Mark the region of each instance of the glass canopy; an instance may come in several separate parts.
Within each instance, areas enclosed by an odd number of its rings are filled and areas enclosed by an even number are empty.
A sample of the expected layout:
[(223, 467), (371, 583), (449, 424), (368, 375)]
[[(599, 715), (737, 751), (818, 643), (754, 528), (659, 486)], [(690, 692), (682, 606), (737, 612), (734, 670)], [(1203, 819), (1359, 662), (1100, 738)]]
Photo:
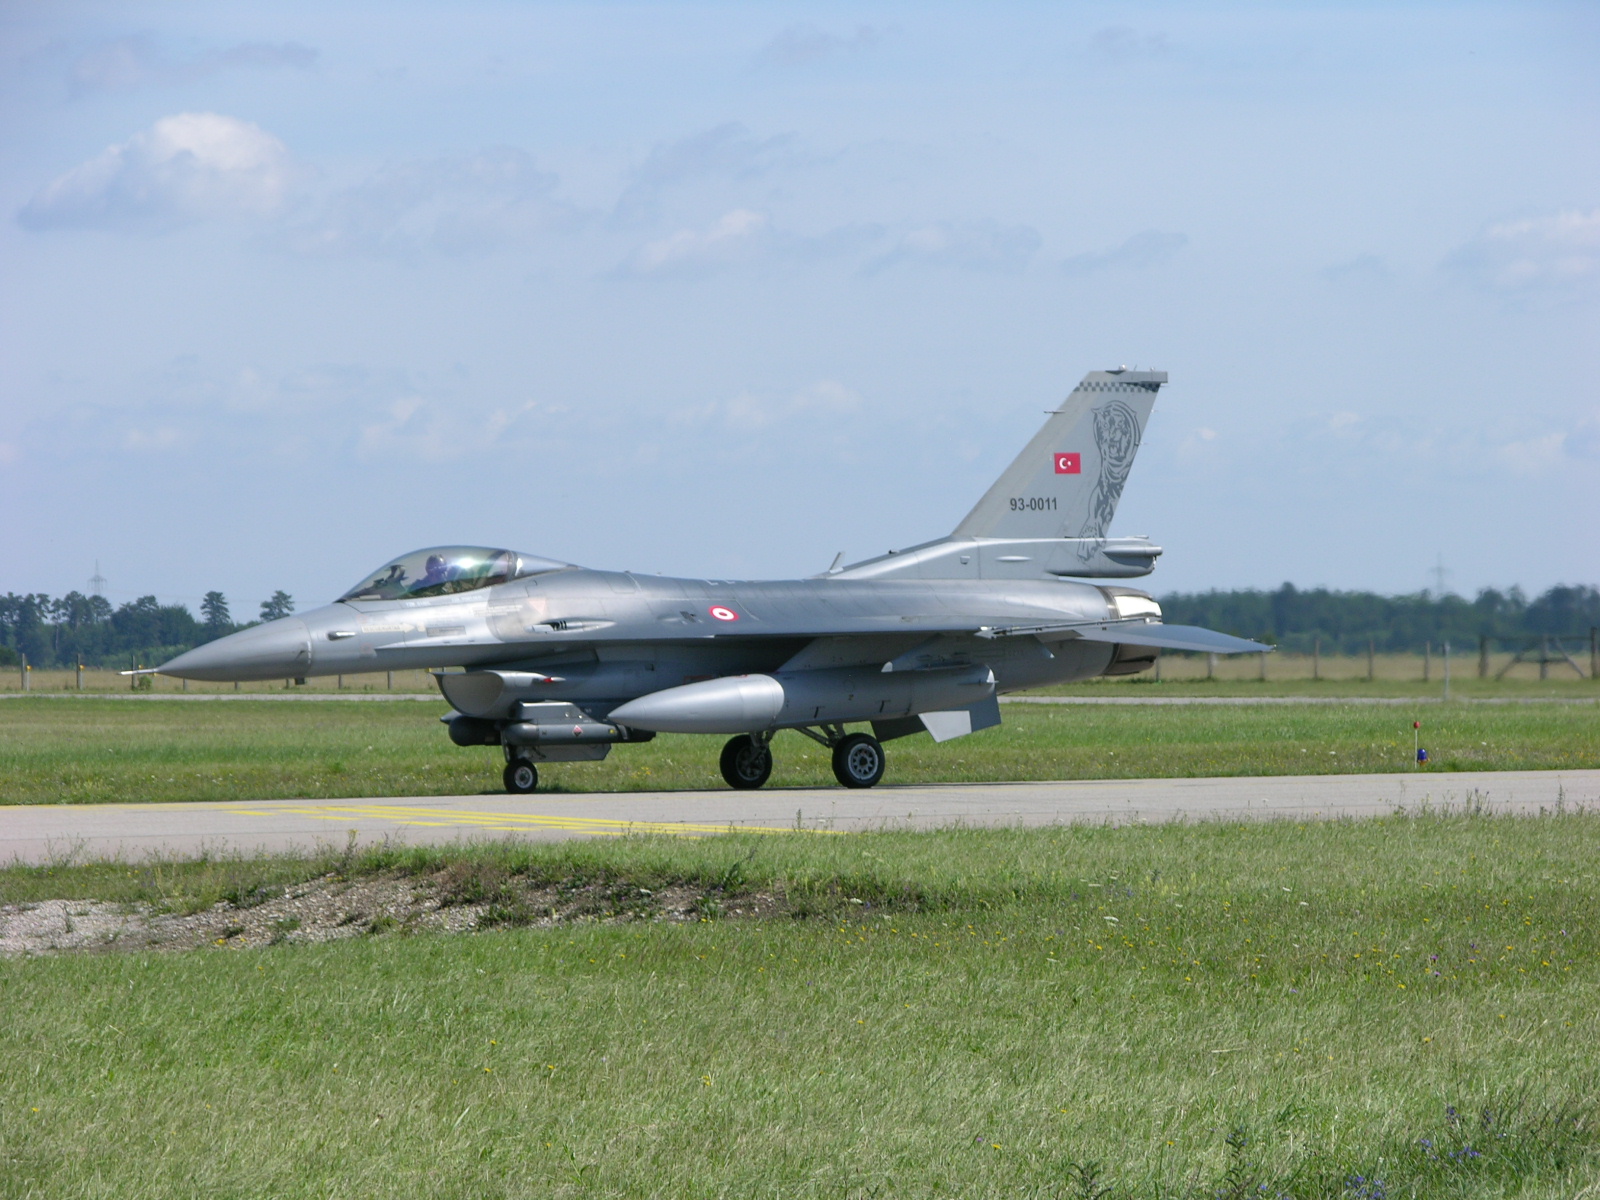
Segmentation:
[(421, 598), (463, 592), (506, 582), (514, 578), (561, 569), (569, 565), (508, 550), (478, 547), (451, 546), (428, 548), (412, 552), (388, 563), (340, 598), (344, 600), (388, 600)]

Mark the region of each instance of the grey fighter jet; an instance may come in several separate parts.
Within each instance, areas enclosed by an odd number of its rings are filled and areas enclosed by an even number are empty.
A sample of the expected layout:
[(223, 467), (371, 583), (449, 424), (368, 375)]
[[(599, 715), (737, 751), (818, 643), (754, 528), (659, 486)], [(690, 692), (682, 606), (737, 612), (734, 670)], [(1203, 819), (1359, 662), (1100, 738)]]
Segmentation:
[(617, 744), (646, 741), (661, 732), (731, 735), (721, 754), (721, 774), (734, 789), (760, 788), (772, 773), (772, 738), (781, 730), (796, 731), (830, 748), (835, 776), (845, 787), (873, 787), (885, 773), (884, 741), (925, 731), (940, 742), (999, 724), (997, 696), (1014, 690), (1147, 670), (1163, 649), (1221, 653), (1262, 652), (1265, 645), (1203, 629), (1162, 623), (1159, 605), (1148, 593), (1114, 582), (1149, 574), (1162, 550), (1142, 537), (1109, 537), (1108, 530), (1165, 372), (1121, 369), (1089, 373), (950, 535), (803, 579), (769, 582), (668, 578), (586, 568), (505, 549), (453, 546), (418, 550), (382, 566), (331, 605), (250, 628), (182, 654), (159, 669), (164, 675), (231, 682), (429, 667), (453, 710), (444, 720), (456, 745), (503, 747), (507, 790), (531, 792), (541, 763), (600, 760)]

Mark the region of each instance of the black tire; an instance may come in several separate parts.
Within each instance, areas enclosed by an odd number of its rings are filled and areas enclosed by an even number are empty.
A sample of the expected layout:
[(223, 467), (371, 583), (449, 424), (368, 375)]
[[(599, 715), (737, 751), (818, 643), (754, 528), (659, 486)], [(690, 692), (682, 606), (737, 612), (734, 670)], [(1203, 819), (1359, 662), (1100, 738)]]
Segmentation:
[(518, 758), (508, 763), (503, 772), (503, 779), (506, 792), (514, 794), (532, 794), (538, 786), (538, 772), (534, 764), (528, 760)]
[(847, 736), (838, 742), (833, 749), (832, 764), (835, 776), (842, 785), (849, 788), (870, 788), (879, 782), (883, 776), (886, 764), (884, 751), (879, 741), (870, 735), (858, 733)]
[(759, 744), (748, 735), (740, 735), (729, 740), (721, 752), (720, 767), (723, 777), (729, 786), (737, 790), (751, 790), (761, 788), (767, 781), (773, 768), (773, 758), (769, 747)]

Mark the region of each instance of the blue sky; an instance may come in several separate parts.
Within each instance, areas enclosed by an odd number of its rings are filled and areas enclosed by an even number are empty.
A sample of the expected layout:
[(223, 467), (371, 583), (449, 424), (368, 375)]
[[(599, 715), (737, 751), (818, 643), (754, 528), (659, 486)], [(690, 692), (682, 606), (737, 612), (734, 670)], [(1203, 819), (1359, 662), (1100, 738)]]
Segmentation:
[(790, 577), (949, 531), (1084, 371), (1127, 363), (1170, 371), (1113, 532), (1149, 534), (1167, 548), (1152, 590), (1296, 584), (1416, 591), (1442, 556), (1453, 589), (1600, 580), (1600, 16), (1588, 5), (976, 5), (106, 4), (9, 4), (0, 28), (0, 591), (82, 589), (98, 558), (114, 602), (149, 592), (190, 603), (217, 587), (245, 614), (276, 587), (321, 602), (388, 557), (428, 543), (490, 543), (597, 566), (714, 577)]

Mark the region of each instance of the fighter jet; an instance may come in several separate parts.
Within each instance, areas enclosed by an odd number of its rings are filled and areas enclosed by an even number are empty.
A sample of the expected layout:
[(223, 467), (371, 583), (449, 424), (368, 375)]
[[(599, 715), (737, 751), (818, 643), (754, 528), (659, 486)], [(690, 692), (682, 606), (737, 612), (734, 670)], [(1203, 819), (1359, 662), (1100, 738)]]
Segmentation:
[(774, 735), (790, 729), (831, 749), (834, 776), (847, 788), (871, 788), (884, 776), (886, 741), (927, 731), (939, 743), (1001, 723), (997, 696), (1016, 690), (1145, 671), (1163, 649), (1229, 654), (1267, 651), (1266, 645), (1196, 627), (1163, 624), (1159, 604), (1148, 593), (1113, 582), (1148, 575), (1162, 550), (1145, 538), (1107, 535), (1165, 373), (1118, 368), (1087, 375), (950, 535), (845, 566), (803, 579), (757, 582), (659, 577), (587, 568), (502, 548), (444, 546), (418, 550), (387, 563), (326, 607), (249, 628), (187, 652), (158, 668), (165, 675), (208, 681), (257, 680), (418, 668), (432, 669), (452, 712), (442, 719), (457, 746), (501, 746), (507, 791), (532, 792), (542, 763), (603, 760), (615, 745), (648, 741), (659, 732), (730, 735), (720, 757), (721, 774), (733, 789), (759, 789), (772, 773)]

